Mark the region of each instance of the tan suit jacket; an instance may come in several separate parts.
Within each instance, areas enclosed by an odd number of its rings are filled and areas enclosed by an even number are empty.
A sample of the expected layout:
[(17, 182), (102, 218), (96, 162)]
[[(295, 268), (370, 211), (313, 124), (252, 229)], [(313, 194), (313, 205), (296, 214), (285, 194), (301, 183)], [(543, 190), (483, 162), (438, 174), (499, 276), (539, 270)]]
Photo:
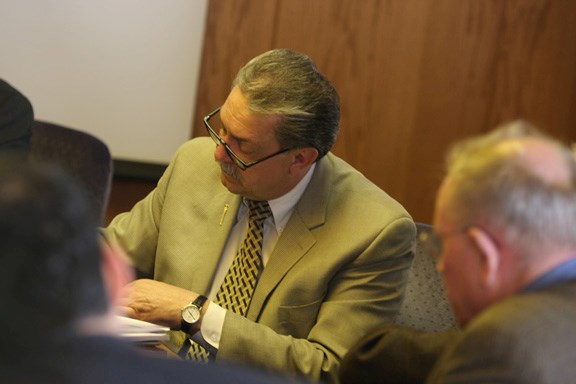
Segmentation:
[[(349, 165), (330, 153), (318, 162), (311, 180), (278, 241), (260, 278), (246, 319), (229, 311), (226, 316), (217, 360), (226, 359), (308, 377), (315, 380), (335, 381), (340, 360), (350, 346), (368, 331), (392, 319), (399, 306), (412, 256), (412, 249), (415, 238), (415, 226), (409, 214), (394, 200)], [(107, 234), (124, 246), (133, 259), (136, 266), (146, 276), (203, 294), (208, 293), (230, 231), (234, 224), (241, 198), (230, 193), (220, 182), (220, 170), (213, 158), (214, 144), (209, 138), (196, 138), (185, 143), (177, 152), (155, 190), (133, 208), (131, 212), (118, 215), (106, 230)], [(229, 207), (228, 214), (222, 215), (226, 203)]]

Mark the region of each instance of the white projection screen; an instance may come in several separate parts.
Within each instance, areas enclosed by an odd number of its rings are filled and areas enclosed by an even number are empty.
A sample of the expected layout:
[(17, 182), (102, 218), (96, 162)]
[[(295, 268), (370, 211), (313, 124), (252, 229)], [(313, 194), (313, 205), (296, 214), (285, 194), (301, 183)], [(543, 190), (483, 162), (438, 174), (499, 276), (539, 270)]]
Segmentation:
[(33, 104), (36, 119), (52, 122), (92, 133), (107, 143), (115, 160), (159, 164), (166, 164), (178, 146), (190, 138), (198, 78), (207, 6), (206, 0), (3, 0), (0, 4), (2, 19), (0, 26), (0, 77), (14, 86), (27, 96)]

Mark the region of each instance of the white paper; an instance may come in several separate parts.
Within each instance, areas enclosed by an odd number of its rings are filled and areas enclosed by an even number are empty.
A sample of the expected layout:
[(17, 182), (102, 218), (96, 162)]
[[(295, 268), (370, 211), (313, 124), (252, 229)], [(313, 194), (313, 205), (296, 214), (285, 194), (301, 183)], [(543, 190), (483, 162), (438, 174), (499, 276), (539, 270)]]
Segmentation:
[(169, 339), (168, 333), (170, 329), (167, 327), (140, 320), (130, 318), (123, 316), (116, 316), (120, 327), (120, 336), (124, 339), (133, 342), (154, 342), (165, 341)]

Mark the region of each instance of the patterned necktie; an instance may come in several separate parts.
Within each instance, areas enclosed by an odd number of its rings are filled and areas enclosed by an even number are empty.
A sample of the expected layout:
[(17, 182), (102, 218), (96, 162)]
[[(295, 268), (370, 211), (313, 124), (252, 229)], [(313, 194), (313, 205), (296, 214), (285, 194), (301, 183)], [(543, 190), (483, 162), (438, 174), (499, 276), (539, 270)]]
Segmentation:
[[(262, 268), (263, 223), (272, 213), (267, 201), (260, 201), (246, 200), (249, 210), (249, 216), (248, 231), (244, 240), (213, 302), (225, 308), (245, 317)], [(187, 355), (190, 359), (202, 362), (206, 362), (213, 358), (203, 347), (191, 341)], [(185, 343), (183, 350), (187, 350), (187, 343)]]
[(247, 311), (262, 268), (262, 263), (261, 256), (263, 240), (263, 224), (266, 218), (270, 217), (272, 213), (267, 201), (259, 201), (247, 200), (249, 211), (249, 222), (247, 234), (216, 296), (214, 302), (225, 308), (245, 317)]

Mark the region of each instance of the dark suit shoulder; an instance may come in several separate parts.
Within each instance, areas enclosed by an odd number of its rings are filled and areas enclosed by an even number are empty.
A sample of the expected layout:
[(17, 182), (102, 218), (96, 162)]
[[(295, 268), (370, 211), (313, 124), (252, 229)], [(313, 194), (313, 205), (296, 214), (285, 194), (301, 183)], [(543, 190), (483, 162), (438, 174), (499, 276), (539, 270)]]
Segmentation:
[(576, 343), (576, 335), (573, 331), (573, 325), (576, 320), (576, 303), (573, 299), (576, 286), (572, 283), (561, 285), (540, 291), (521, 294), (502, 301), (486, 310), (466, 327), (454, 344), (450, 346), (440, 359), (430, 379), (430, 383), (465, 383), (486, 382), (549, 383), (570, 382), (576, 373), (576, 355), (571, 351)]
[(62, 384), (117, 384), (133, 383), (146, 384), (188, 384), (194, 382), (209, 383), (237, 383), (241, 384), (256, 383), (292, 383), (287, 378), (239, 366), (225, 365), (210, 365), (196, 364), (191, 362), (167, 358), (153, 352), (138, 350), (119, 340), (108, 337), (88, 337), (74, 339), (62, 344), (41, 347), (35, 354), (17, 357), (21, 363), (8, 365), (5, 360), (0, 363), (0, 371), (3, 381), (22, 384), (33, 383)]
[(29, 148), (33, 122), (34, 118), (33, 108), (28, 98), (10, 84), (0, 78), (0, 151), (9, 150), (22, 150), (27, 151)]
[(573, 299), (576, 294), (576, 281), (568, 284), (561, 284), (540, 290), (516, 295), (502, 301), (492, 306), (475, 319), (468, 328), (470, 332), (480, 330), (510, 334), (529, 332), (536, 332), (543, 327), (554, 327), (562, 318), (576, 318), (576, 303)]

